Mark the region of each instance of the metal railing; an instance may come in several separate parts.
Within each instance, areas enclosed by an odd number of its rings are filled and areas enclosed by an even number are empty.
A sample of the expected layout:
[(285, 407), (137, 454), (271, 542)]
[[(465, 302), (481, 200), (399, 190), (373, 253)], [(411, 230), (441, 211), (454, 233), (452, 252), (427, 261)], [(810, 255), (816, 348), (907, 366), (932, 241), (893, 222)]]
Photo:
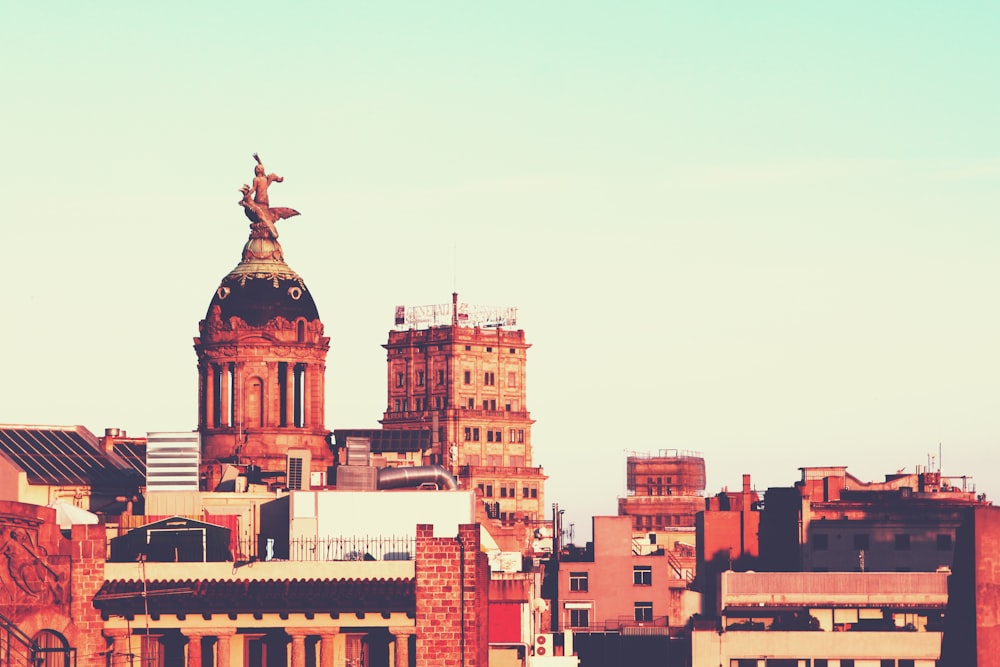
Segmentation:
[(388, 561), (415, 560), (416, 541), (414, 537), (406, 536), (341, 536), (343, 537), (294, 538), (288, 541), (287, 557), (282, 547), (273, 543), (269, 546), (265, 537), (259, 548), (256, 543), (241, 543), (240, 548), (241, 553), (253, 559), (262, 561), (275, 560), (302, 561)]

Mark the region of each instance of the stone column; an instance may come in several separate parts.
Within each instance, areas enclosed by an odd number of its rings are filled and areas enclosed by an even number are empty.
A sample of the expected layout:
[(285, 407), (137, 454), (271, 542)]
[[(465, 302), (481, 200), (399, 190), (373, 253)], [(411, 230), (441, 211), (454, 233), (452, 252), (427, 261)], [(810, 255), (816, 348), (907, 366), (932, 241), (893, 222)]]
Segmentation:
[(290, 667), (305, 667), (306, 663), (306, 650), (305, 641), (307, 636), (311, 630), (307, 628), (299, 628), (289, 627), (284, 629), (292, 638)]
[(187, 667), (202, 667), (202, 639), (207, 633), (201, 630), (192, 630), (182, 629), (182, 634), (188, 638), (187, 649)]
[(209, 429), (214, 428), (215, 400), (215, 374), (216, 368), (215, 364), (210, 363), (206, 363), (204, 369), (203, 385), (205, 394), (203, 405), (204, 409), (203, 422), (204, 426)]
[(116, 659), (119, 655), (127, 658), (131, 653), (131, 647), (129, 641), (129, 635), (126, 629), (104, 630), (105, 636), (112, 640), (112, 656), (110, 664), (129, 664), (133, 661), (127, 660)]
[(408, 625), (407, 627), (390, 627), (389, 631), (395, 638), (394, 650), (395, 658), (394, 663), (395, 667), (409, 667), (409, 637), (415, 634), (416, 628)]
[(339, 633), (339, 628), (324, 628), (320, 641), (320, 653), (318, 667), (343, 667), (344, 663), (344, 658), (342, 650), (337, 656), (337, 636)]
[(231, 641), (235, 634), (235, 629), (220, 629), (215, 631), (217, 638), (215, 661), (216, 667), (230, 667), (231, 657)]

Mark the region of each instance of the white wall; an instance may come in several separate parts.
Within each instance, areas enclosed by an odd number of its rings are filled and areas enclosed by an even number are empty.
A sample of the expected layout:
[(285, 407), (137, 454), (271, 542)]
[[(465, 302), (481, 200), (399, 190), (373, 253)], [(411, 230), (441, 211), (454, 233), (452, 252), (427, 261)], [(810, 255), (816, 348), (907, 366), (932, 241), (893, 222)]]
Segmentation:
[(433, 524), (435, 537), (457, 536), (459, 524), (475, 523), (475, 495), (473, 491), (398, 490), (386, 491), (352, 491), (318, 490), (318, 491), (290, 491), (290, 519), (293, 525), (293, 536), (306, 536), (301, 527), (316, 525), (314, 536), (327, 537), (381, 535), (386, 536), (415, 536), (417, 524)]

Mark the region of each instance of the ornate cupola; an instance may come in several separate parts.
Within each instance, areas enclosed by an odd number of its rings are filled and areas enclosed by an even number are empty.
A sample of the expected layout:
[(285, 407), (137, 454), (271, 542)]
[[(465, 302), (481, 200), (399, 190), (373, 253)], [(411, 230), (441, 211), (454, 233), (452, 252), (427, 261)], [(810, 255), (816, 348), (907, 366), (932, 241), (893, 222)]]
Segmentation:
[[(299, 214), (294, 209), (268, 206), (267, 186), (284, 179), (274, 174), (266, 174), (258, 155), (253, 185), (244, 185), (240, 203), (251, 223), (249, 238), (244, 246), (240, 263), (222, 279), (212, 298), (205, 319), (199, 323), (200, 336), (194, 339), (199, 375), (199, 429), (202, 451), (201, 473), (203, 490), (217, 490), (227, 464), (236, 466), (253, 483), (308, 489), (310, 472), (325, 473), (333, 461), (324, 420), (324, 375), (329, 342), (313, 299), (302, 278), (285, 263), (275, 222)], [(289, 464), (292, 449), (295, 463)]]

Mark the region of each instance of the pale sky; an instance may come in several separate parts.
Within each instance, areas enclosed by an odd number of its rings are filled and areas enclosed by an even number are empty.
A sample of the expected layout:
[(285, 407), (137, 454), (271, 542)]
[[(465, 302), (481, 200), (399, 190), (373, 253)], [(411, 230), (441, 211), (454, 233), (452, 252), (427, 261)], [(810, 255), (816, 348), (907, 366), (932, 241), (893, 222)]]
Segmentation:
[(655, 2), (50, 3), (4, 2), (0, 7), (1, 163), (7, 226), (0, 422), (122, 427), (134, 434), (196, 427), (196, 362), (191, 341), (221, 278), (237, 263), (248, 231), (236, 190), (251, 178), (254, 151), (286, 181), (271, 188), (271, 204), (296, 207), (302, 216), (278, 223), (286, 259), (311, 289), (332, 344), (327, 370), (327, 427), (376, 427), (386, 402), (384, 343), (397, 306), (445, 303), (454, 289), (469, 303), (517, 307), (530, 344), (527, 386), (536, 462), (550, 475), (545, 502), (559, 502), (579, 535), (588, 534), (591, 514), (613, 514), (625, 489), (625, 452), (679, 449), (704, 453), (709, 495), (751, 473), (757, 489), (793, 484), (802, 465), (844, 465), (864, 480), (927, 463), (941, 448), (945, 475), (971, 475), (978, 490), (1000, 499), (1000, 316), (997, 305), (1000, 191), (999, 4), (983, 2), (853, 2), (681, 3)]

